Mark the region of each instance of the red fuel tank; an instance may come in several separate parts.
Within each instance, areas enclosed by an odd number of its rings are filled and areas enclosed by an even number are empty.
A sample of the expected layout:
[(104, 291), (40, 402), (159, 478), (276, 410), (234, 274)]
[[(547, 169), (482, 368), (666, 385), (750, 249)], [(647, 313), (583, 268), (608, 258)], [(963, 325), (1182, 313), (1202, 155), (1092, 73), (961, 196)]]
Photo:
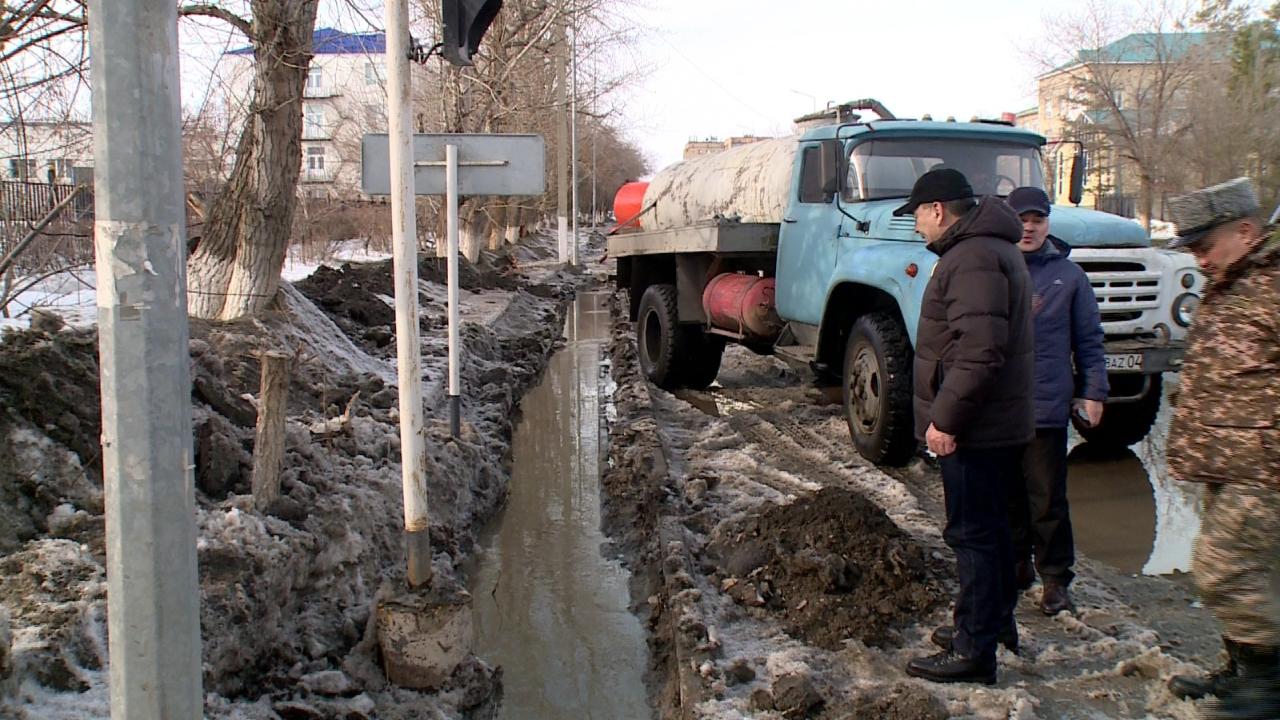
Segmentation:
[(739, 334), (745, 339), (755, 341), (773, 341), (781, 331), (783, 324), (775, 309), (775, 279), (746, 274), (726, 273), (715, 276), (706, 286), (703, 296), (703, 308), (712, 326)]
[(639, 216), (643, 208), (644, 195), (650, 183), (637, 181), (623, 184), (616, 193), (613, 206), (615, 218), (615, 222), (620, 223), (617, 230), (641, 230), (641, 224)]

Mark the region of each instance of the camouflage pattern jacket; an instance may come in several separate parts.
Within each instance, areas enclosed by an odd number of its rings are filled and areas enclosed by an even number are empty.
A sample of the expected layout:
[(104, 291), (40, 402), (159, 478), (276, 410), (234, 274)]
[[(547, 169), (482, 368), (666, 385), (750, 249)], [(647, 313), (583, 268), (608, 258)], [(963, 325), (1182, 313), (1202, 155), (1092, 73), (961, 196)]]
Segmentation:
[(1213, 483), (1260, 483), (1280, 489), (1280, 228), (1270, 227), (1261, 245), (1206, 291), (1191, 328), (1176, 408), (1169, 433), (1167, 456), (1169, 472), (1177, 479)]

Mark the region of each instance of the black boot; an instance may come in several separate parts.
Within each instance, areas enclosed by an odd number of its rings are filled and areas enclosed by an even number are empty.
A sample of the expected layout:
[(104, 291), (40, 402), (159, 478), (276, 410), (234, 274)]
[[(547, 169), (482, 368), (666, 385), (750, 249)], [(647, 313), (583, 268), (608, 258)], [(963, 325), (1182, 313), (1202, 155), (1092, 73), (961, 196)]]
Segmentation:
[(1280, 652), (1276, 647), (1238, 644), (1238, 676), (1227, 684), (1218, 700), (1207, 704), (1202, 713), (1204, 720), (1273, 720), (1280, 717)]
[(975, 682), (990, 685), (995, 684), (997, 675), (996, 662), (994, 658), (984, 660), (964, 656), (949, 650), (936, 654), (912, 659), (907, 666), (906, 671), (909, 675), (941, 683)]
[(1200, 699), (1209, 695), (1221, 697), (1229, 682), (1238, 675), (1238, 666), (1239, 644), (1224, 636), (1223, 641), (1229, 657), (1225, 666), (1206, 676), (1179, 675), (1170, 678), (1168, 685), (1172, 694), (1181, 699)]
[[(1019, 654), (1019, 643), (1017, 629), (1015, 624), (1011, 624), (997, 635), (997, 642), (1015, 655)], [(931, 641), (937, 646), (945, 650), (951, 650), (955, 630), (953, 625), (938, 626), (931, 635)]]

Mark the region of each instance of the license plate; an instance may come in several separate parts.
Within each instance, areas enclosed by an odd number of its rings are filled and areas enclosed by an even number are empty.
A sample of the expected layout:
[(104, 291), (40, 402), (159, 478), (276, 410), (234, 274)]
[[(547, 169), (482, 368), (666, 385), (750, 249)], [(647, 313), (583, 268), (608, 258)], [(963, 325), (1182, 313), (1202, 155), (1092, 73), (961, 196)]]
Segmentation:
[(1125, 353), (1121, 354), (1107, 354), (1105, 358), (1106, 371), (1138, 371), (1142, 369), (1143, 365), (1143, 355), (1140, 353)]

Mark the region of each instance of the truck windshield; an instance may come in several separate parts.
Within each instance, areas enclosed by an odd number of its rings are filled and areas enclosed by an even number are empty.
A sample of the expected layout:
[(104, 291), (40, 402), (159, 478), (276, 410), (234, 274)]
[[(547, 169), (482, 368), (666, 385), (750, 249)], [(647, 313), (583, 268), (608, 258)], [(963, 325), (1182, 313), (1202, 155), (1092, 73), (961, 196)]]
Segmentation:
[(944, 166), (959, 170), (967, 177), (976, 195), (1008, 195), (1015, 187), (1030, 186), (1044, 188), (1041, 156), (1038, 148), (1014, 143), (965, 139), (934, 139), (903, 138), (874, 140), (857, 144), (851, 152), (848, 178), (843, 195), (848, 202), (908, 197), (916, 179), (929, 170)]

